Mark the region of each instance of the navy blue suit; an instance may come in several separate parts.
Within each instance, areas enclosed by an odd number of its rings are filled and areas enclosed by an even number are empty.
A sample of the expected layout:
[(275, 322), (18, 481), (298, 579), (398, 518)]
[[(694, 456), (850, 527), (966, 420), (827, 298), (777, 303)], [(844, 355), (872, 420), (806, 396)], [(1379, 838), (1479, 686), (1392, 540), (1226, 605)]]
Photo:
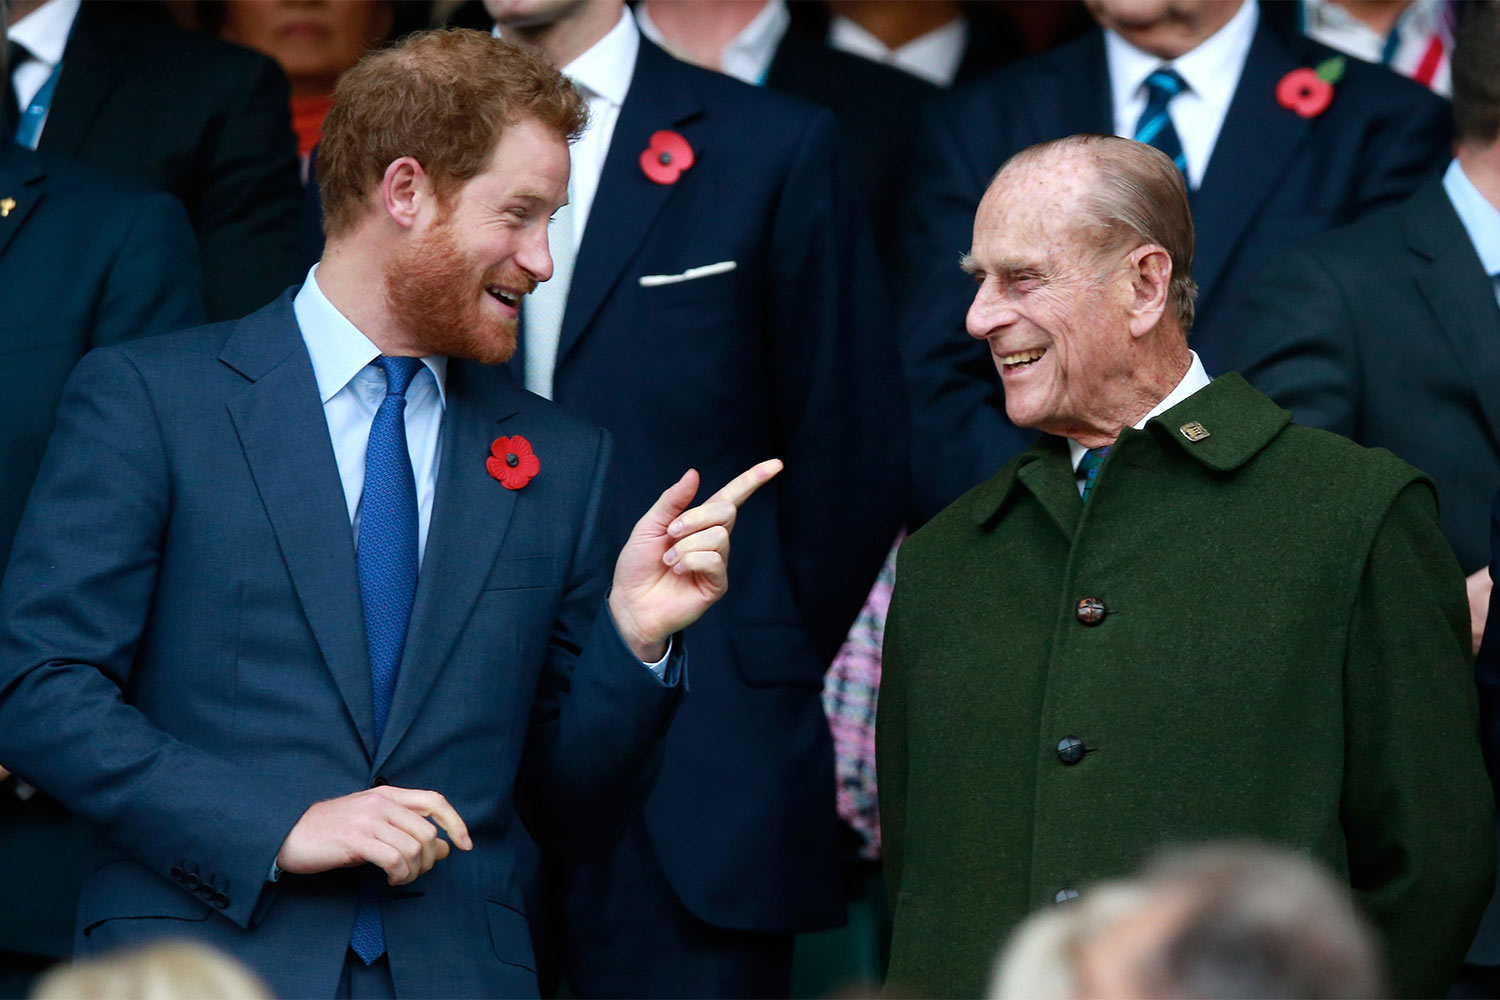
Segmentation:
[[(202, 322), (201, 286), (193, 234), (180, 205), (167, 194), (149, 192), (90, 168), (54, 160), (6, 142), (0, 142), (0, 197), (15, 203), (0, 219), (0, 312), (4, 317), (0, 348), (0, 399), (5, 399), (0, 437), (0, 568), (4, 564), (50, 433), (63, 386), (75, 363), (91, 348)], [(0, 854), (14, 861), (0, 870), (0, 953), (64, 958), (71, 952), (73, 917), (88, 831), (44, 794), (22, 800), (0, 783)], [(0, 958), (0, 995), (5, 995), (5, 959)]]
[[(1098, 30), (1077, 41), (1006, 68), (935, 106), (917, 153), (914, 228), (904, 269), (914, 291), (903, 313), (902, 348), (911, 395), (916, 502), (920, 515), (928, 518), (1028, 446), (1034, 435), (1007, 421), (999, 380), (985, 344), (966, 336), (963, 317), (972, 297), (972, 281), (957, 268), (957, 254), (970, 249), (975, 210), (992, 176), (1008, 156), (1035, 143), (1076, 133), (1114, 133), (1113, 108), (1103, 34)], [(1445, 103), (1411, 81), (1351, 57), (1326, 112), (1308, 120), (1278, 105), (1276, 83), (1294, 68), (1317, 65), (1338, 53), (1306, 39), (1280, 37), (1262, 17), (1200, 188), (1191, 194), (1197, 243), (1192, 270), (1200, 290), (1191, 343), (1212, 375), (1228, 369), (1235, 309), (1262, 264), (1296, 240), (1356, 219), (1374, 207), (1403, 198), (1446, 161), (1451, 127)]]
[[(192, 936), (237, 954), (283, 996), (332, 996), (344, 963), (362, 869), (264, 881), (285, 835), (310, 804), (382, 783), (442, 791), (465, 819), (475, 842), (408, 886), (381, 891), (385, 935), (394, 983), (401, 996), (523, 996), (537, 992), (528, 915), (535, 905), (538, 845), (585, 852), (615, 836), (644, 792), (681, 687), (661, 684), (626, 650), (601, 606), (616, 547), (605, 487), (610, 445), (604, 433), (513, 387), (499, 371), (453, 360), (449, 367), (440, 463), (430, 530), (390, 719), (377, 746), (352, 532), (316, 383), (287, 295), (245, 319), (94, 351), (76, 368), (0, 594), (0, 759), (95, 824), (103, 836), (79, 905), (79, 945), (85, 952), (165, 936)], [(541, 472), (521, 491), (506, 490), (484, 468), (492, 439), (505, 433), (526, 435), (541, 460)]]
[[(696, 466), (713, 489), (758, 459), (781, 457), (787, 467), (737, 520), (728, 595), (687, 632), (695, 666), (692, 691), (669, 733), (661, 777), (643, 812), (644, 834), (627, 840), (610, 864), (659, 865), (677, 900), (713, 927), (778, 933), (831, 926), (842, 921), (831, 742), (820, 696), (823, 674), (872, 582), (900, 521), (905, 448), (903, 404), (888, 312), (879, 308), (878, 265), (868, 242), (852, 240), (853, 211), (835, 183), (835, 125), (827, 111), (676, 61), (642, 38), (633, 81), (621, 110), (577, 259), (559, 342), (553, 397), (610, 429), (617, 443), (622, 512), (652, 496), (685, 466)], [(674, 129), (694, 148), (696, 163), (669, 186), (649, 181), (637, 162), (653, 131)], [(676, 283), (643, 286), (640, 279), (730, 261), (734, 270)], [(633, 988), (658, 995), (672, 989), (673, 956), (652, 952), (663, 979)], [(595, 909), (589, 892), (578, 892), (570, 909), (582, 921)]]

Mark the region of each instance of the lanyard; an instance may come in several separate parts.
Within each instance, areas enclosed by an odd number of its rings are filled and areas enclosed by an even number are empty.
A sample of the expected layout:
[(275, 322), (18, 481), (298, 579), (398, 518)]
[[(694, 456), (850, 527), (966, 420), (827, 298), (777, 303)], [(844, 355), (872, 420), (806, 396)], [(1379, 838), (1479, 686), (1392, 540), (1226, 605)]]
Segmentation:
[(23, 113), (16, 129), (15, 142), (30, 149), (36, 150), (62, 68), (62, 62), (59, 61), (43, 85), (39, 90)]

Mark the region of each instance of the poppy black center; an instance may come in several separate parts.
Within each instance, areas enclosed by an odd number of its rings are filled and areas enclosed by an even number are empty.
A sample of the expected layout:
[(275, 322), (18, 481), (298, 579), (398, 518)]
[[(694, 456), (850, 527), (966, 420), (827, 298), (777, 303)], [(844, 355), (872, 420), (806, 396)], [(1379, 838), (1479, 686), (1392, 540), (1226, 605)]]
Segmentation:
[(514, 467), (518, 466), (519, 462), (518, 456), (513, 453), (507, 453), (505, 460), (509, 467)]
[(670, 152), (663, 152), (659, 154), (659, 162), (664, 165), (670, 164), (672, 159)]

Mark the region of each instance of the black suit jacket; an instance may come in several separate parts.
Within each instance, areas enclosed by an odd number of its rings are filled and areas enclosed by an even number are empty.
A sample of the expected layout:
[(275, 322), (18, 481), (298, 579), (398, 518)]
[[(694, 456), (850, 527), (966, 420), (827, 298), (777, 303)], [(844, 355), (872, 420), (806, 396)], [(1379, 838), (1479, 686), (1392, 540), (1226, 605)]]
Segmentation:
[[(903, 273), (916, 291), (903, 312), (902, 338), (914, 420), (913, 452), (919, 511), (928, 517), (1025, 448), (1034, 435), (1009, 424), (997, 375), (985, 345), (964, 333), (964, 314), (972, 298), (972, 283), (957, 267), (958, 254), (970, 248), (975, 209), (993, 174), (1009, 155), (1038, 142), (1077, 133), (1113, 133), (1113, 111), (1103, 33), (1099, 32), (1018, 64), (948, 97), (933, 114), (918, 148), (912, 234)], [(1198, 242), (1192, 270), (1199, 287), (1198, 317), (1191, 342), (1212, 375), (1227, 370), (1233, 309), (1261, 264), (1297, 239), (1343, 224), (1410, 193), (1445, 159), (1451, 129), (1445, 104), (1418, 85), (1352, 57), (1325, 113), (1307, 120), (1277, 104), (1277, 82), (1294, 68), (1316, 65), (1337, 53), (1307, 39), (1281, 37), (1261, 21), (1200, 188), (1191, 196)]]
[(1300, 422), (1338, 432), (1364, 445), (1387, 448), (1429, 474), (1437, 485), (1444, 532), (1467, 574), (1487, 566), (1490, 559), (1487, 513), (1500, 486), (1500, 312), (1492, 284), (1438, 177), (1432, 179), (1405, 203), (1305, 243), (1273, 259), (1247, 293), (1236, 335), (1237, 368)]
[[(201, 321), (201, 292), (192, 233), (180, 206), (166, 194), (148, 192), (96, 170), (51, 160), (11, 143), (0, 144), (0, 199), (16, 203), (0, 220), (0, 399), (5, 400), (0, 436), (0, 568), (7, 562), (13, 537), (50, 434), (63, 386), (76, 361), (92, 348)], [(71, 952), (74, 911), (89, 839), (87, 830), (43, 794), (21, 802), (8, 784), (0, 784), (0, 854), (13, 862), (0, 868), (0, 951), (63, 958)]]
[(300, 191), (295, 138), (290, 128), (289, 89), (282, 71), (265, 56), (152, 20), (125, 7), (97, 0), (84, 0), (63, 56), (64, 66), (38, 148), (45, 153), (67, 155), (174, 195), (183, 203), (198, 239), (208, 319), (239, 317), (269, 301), (298, 280)]

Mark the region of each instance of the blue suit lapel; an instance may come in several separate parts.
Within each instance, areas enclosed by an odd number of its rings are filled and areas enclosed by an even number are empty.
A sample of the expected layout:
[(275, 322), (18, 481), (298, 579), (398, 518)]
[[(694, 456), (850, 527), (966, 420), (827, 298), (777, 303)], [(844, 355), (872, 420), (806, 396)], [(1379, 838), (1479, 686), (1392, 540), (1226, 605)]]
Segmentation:
[[(701, 112), (701, 103), (681, 86), (682, 78), (673, 59), (643, 37), (631, 85), (617, 121), (577, 259), (559, 340), (557, 364), (560, 368), (616, 285), (675, 188), (655, 183), (645, 176), (638, 161), (653, 132), (664, 129), (678, 129)], [(699, 160), (714, 153), (701, 147), (691, 132), (685, 134)]]
[(1214, 286), (1243, 236), (1310, 129), (1312, 122), (1279, 105), (1276, 96), (1277, 84), (1285, 74), (1301, 65), (1263, 21), (1259, 23), (1241, 76), (1200, 187), (1192, 196), (1197, 244), (1192, 273), (1200, 289), (1199, 306), (1211, 299)]
[(0, 200), (11, 199), (15, 204), (0, 221), (0, 254), (4, 253), (7, 246), (42, 198), (44, 173), (40, 160), (33, 152), (16, 145), (7, 143), (0, 150)]
[(467, 624), (507, 531), (518, 493), (502, 487), (487, 471), (486, 462), (494, 438), (503, 433), (501, 424), (516, 412), (519, 390), (476, 365), (454, 359), (449, 362), (440, 462), (428, 537), (391, 712), (373, 767), (379, 770), (409, 728)]
[(1078, 41), (1049, 55), (1041, 56), (1036, 71), (1020, 77), (1025, 98), (1015, 106), (1033, 115), (1037, 142), (1079, 133), (1114, 134), (1114, 118), (1112, 94), (1102, 31), (1094, 31)]
[(251, 382), (229, 402), (228, 409), (298, 599), (318, 645), (369, 755), (374, 755), (372, 689), (351, 525), (313, 370), (292, 311), (290, 291), (275, 302), (239, 322), (221, 352), (219, 359)]

